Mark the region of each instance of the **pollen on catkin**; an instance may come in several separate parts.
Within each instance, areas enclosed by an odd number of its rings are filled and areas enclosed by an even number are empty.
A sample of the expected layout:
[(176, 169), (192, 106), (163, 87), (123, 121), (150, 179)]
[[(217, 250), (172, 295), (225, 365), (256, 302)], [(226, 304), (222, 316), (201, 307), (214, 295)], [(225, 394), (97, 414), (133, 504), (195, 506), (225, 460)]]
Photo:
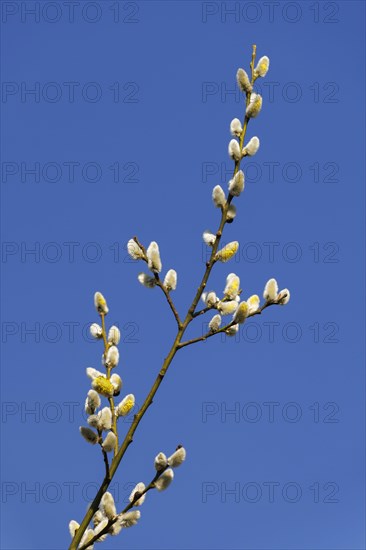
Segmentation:
[(93, 323), (90, 327), (90, 333), (93, 338), (98, 339), (102, 338), (102, 327), (98, 324), (97, 323)]
[(222, 301), (218, 302), (217, 307), (218, 311), (223, 315), (227, 315), (235, 313), (238, 307), (238, 303), (235, 299), (231, 301)]
[(252, 89), (252, 86), (249, 79), (248, 75), (244, 69), (240, 68), (239, 68), (236, 76), (238, 85), (242, 92), (247, 93), (251, 93)]
[(113, 519), (116, 515), (116, 508), (113, 496), (110, 492), (105, 492), (101, 500), (101, 508), (105, 515), (108, 519)]
[(231, 195), (235, 196), (239, 196), (242, 192), (244, 189), (245, 181), (244, 176), (244, 172), (240, 169), (235, 175), (229, 182), (229, 191)]
[(239, 305), (234, 315), (233, 320), (236, 323), (243, 324), (248, 315), (248, 304), (244, 301), (239, 304)]
[(213, 247), (213, 244), (214, 246), (216, 240), (216, 236), (208, 230), (205, 230), (202, 236), (203, 238), (203, 240), (207, 246)]
[(102, 449), (103, 447), (104, 451), (108, 453), (112, 451), (115, 447), (116, 441), (116, 437), (114, 433), (110, 431), (107, 435), (102, 444)]
[(259, 60), (254, 70), (254, 73), (255, 77), (262, 77), (266, 76), (267, 73), (269, 68), (270, 61), (268, 57), (264, 56), (259, 59)]
[(175, 290), (177, 286), (177, 273), (174, 269), (170, 269), (167, 273), (164, 279), (164, 286), (167, 291)]
[(127, 244), (127, 250), (132, 259), (137, 260), (144, 259), (145, 257), (144, 253), (140, 246), (138, 245), (134, 239), (130, 239)]
[(109, 330), (108, 335), (108, 342), (114, 345), (118, 345), (120, 341), (121, 335), (119, 328), (113, 325)]
[(135, 398), (133, 394), (129, 394), (118, 404), (115, 410), (117, 416), (125, 416), (131, 411), (135, 404)]
[(257, 311), (258, 311), (260, 303), (260, 300), (258, 295), (252, 295), (247, 299), (247, 303), (249, 308), (248, 314), (252, 314)]
[(280, 305), (285, 305), (289, 302), (290, 298), (290, 292), (288, 289), (284, 289), (280, 291), (277, 297), (277, 300)]
[(215, 256), (215, 261), (227, 262), (229, 260), (235, 255), (239, 247), (239, 245), (238, 241), (234, 241), (229, 243), (225, 246), (219, 251), (217, 253)]
[(227, 276), (225, 289), (224, 290), (224, 297), (228, 299), (229, 300), (234, 300), (238, 295), (240, 288), (240, 279), (236, 274), (232, 273)]
[(260, 94), (252, 93), (251, 95), (249, 104), (246, 110), (246, 116), (249, 118), (254, 118), (258, 115), (261, 110), (262, 106), (262, 97)]
[(212, 197), (214, 203), (216, 207), (221, 207), (221, 208), (225, 205), (226, 201), (226, 197), (224, 192), (221, 186), (219, 185), (218, 185), (213, 188)]
[(212, 332), (216, 332), (219, 330), (221, 323), (222, 319), (220, 315), (219, 314), (215, 314), (217, 315), (214, 315), (209, 323), (209, 327), (211, 331)]
[(259, 148), (260, 144), (260, 140), (257, 136), (253, 136), (249, 141), (242, 151), (243, 156), (254, 156), (257, 152)]
[(106, 397), (112, 397), (114, 392), (114, 388), (112, 383), (104, 376), (97, 376), (92, 382), (92, 388), (100, 394)]
[(91, 444), (96, 444), (98, 440), (98, 436), (92, 429), (88, 427), (81, 426), (80, 425), (79, 430), (81, 434), (86, 441)]
[[(143, 482), (139, 482), (132, 491), (129, 497), (129, 501), (132, 503), (135, 497), (140, 495), (145, 489), (146, 488), (144, 483)], [(135, 503), (134, 501), (134, 506), (138, 506), (142, 505), (145, 500), (147, 494), (143, 494)]]
[(141, 284), (147, 288), (154, 288), (156, 284), (156, 279), (144, 273), (140, 273), (138, 276), (138, 280), (140, 283)]
[(149, 246), (147, 250), (147, 254), (148, 264), (149, 269), (155, 273), (160, 273), (162, 269), (162, 264), (160, 256), (160, 253), (158, 245), (155, 241), (152, 241)]
[(232, 139), (229, 143), (228, 150), (229, 155), (233, 160), (238, 161), (241, 159), (241, 153), (239, 144), (237, 140), (236, 139)]
[(238, 118), (234, 118), (231, 122), (230, 127), (230, 131), (233, 136), (240, 137), (240, 136), (242, 132), (242, 126), (240, 121)]
[(104, 297), (100, 292), (96, 292), (94, 296), (94, 302), (96, 309), (99, 314), (103, 314), (105, 315), (107, 314), (109, 310), (107, 304), (107, 303)]
[(278, 285), (276, 279), (272, 278), (272, 279), (268, 280), (266, 284), (264, 289), (263, 296), (266, 301), (274, 301), (277, 299), (278, 289)]
[(155, 487), (158, 491), (162, 491), (168, 488), (172, 481), (174, 477), (174, 473), (172, 469), (168, 467), (168, 469), (163, 472), (163, 473), (157, 481), (155, 481)]

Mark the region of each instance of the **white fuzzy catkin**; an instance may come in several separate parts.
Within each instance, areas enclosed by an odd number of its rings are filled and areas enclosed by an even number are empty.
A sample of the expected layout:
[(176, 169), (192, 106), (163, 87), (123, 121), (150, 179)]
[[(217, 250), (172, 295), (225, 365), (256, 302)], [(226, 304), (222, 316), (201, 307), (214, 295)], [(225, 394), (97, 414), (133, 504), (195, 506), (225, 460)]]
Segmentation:
[(96, 292), (94, 296), (94, 302), (96, 309), (98, 313), (106, 315), (107, 314), (109, 310), (107, 304), (107, 303), (104, 297), (100, 292)]
[(88, 417), (87, 421), (89, 425), (90, 426), (94, 428), (98, 428), (99, 419), (97, 414), (92, 414)]
[(207, 307), (212, 307), (216, 304), (218, 299), (217, 298), (216, 293), (213, 291), (211, 291), (206, 294), (203, 295), (204, 299), (204, 301)]
[(234, 204), (230, 204), (226, 215), (226, 220), (230, 223), (233, 221), (236, 216), (236, 207)]
[(170, 467), (175, 468), (180, 466), (184, 461), (186, 457), (186, 452), (185, 448), (181, 446), (168, 458), (168, 463)]
[(241, 153), (239, 144), (237, 140), (236, 139), (232, 139), (229, 143), (228, 150), (229, 155), (233, 160), (238, 161), (241, 159)]
[(237, 333), (239, 329), (239, 325), (237, 324), (235, 324), (228, 328), (225, 332), (228, 336), (235, 336)]
[[(135, 487), (131, 493), (129, 499), (130, 502), (132, 503), (134, 499), (136, 493), (142, 493), (145, 489), (145, 485), (143, 482), (139, 482)], [(135, 503), (134, 501), (134, 506), (138, 506), (142, 505), (145, 500), (147, 494), (143, 494)]]
[(238, 295), (240, 288), (240, 278), (234, 273), (230, 273), (227, 277), (226, 281), (226, 285), (224, 291), (224, 297), (230, 300), (234, 300)]
[(273, 301), (277, 299), (278, 289), (278, 285), (276, 279), (272, 278), (266, 283), (265, 288), (263, 294), (264, 299), (267, 301)]
[(100, 397), (96, 391), (92, 389), (88, 391), (87, 397), (85, 403), (85, 412), (90, 415), (94, 413), (96, 409), (100, 408), (101, 402)]
[(128, 394), (117, 406), (115, 410), (117, 416), (126, 416), (131, 410), (134, 407), (135, 403), (135, 398), (133, 394)]
[(240, 68), (239, 68), (236, 76), (238, 85), (242, 92), (249, 93), (251, 93), (252, 89), (252, 86), (249, 79), (248, 75), (244, 69)]
[(290, 298), (290, 292), (288, 289), (284, 289), (280, 291), (277, 297), (278, 303), (281, 305), (285, 305), (289, 302)]
[(211, 247), (215, 244), (216, 238), (217, 237), (208, 230), (205, 230), (202, 236), (205, 243), (207, 245)]
[(227, 301), (223, 302), (223, 301), (218, 302), (217, 307), (217, 308), (222, 315), (227, 315), (235, 313), (238, 307), (238, 304), (236, 300), (231, 300), (233, 301)]
[(266, 56), (262, 56), (259, 60), (254, 70), (254, 72), (255, 76), (264, 77), (267, 73), (269, 69), (270, 59)]
[(140, 273), (138, 276), (138, 280), (141, 284), (147, 288), (154, 288), (156, 284), (156, 279), (144, 273)]
[(127, 244), (127, 250), (132, 259), (137, 260), (139, 260), (145, 258), (143, 251), (134, 239), (130, 239)]
[(74, 520), (71, 520), (69, 523), (69, 530), (71, 538), (74, 538), (75, 534), (77, 530), (80, 526), (80, 524)]
[(175, 290), (177, 285), (177, 273), (174, 269), (170, 269), (167, 273), (164, 279), (164, 287), (165, 287), (167, 291)]
[(95, 528), (99, 523), (105, 519), (105, 517), (101, 510), (97, 510), (93, 516), (92, 521)]
[[(81, 547), (86, 544), (94, 537), (94, 533), (93, 529), (87, 529), (81, 539), (80, 543), (80, 547)], [(95, 545), (89, 545), (88, 548), (88, 550), (93, 550), (94, 546)]]
[(230, 131), (233, 136), (240, 137), (240, 136), (242, 132), (242, 126), (240, 121), (238, 118), (234, 118), (231, 122), (230, 127)]
[(209, 323), (209, 327), (212, 332), (216, 332), (219, 330), (221, 323), (222, 319), (220, 315), (219, 314), (215, 314), (217, 315), (214, 315)]
[(229, 182), (229, 192), (234, 196), (238, 196), (241, 194), (244, 189), (245, 180), (244, 176), (244, 172), (240, 169), (235, 175)]
[(239, 304), (239, 305), (234, 315), (233, 319), (236, 323), (243, 324), (248, 315), (248, 304), (244, 301)]
[(167, 467), (167, 458), (165, 454), (161, 452), (155, 457), (154, 464), (154, 466), (156, 471), (160, 471)]
[(221, 207), (221, 208), (225, 205), (226, 201), (226, 197), (224, 192), (221, 186), (219, 185), (218, 185), (214, 187), (212, 194), (212, 198), (214, 203), (216, 207)]
[(252, 314), (257, 311), (258, 311), (260, 303), (260, 300), (258, 295), (253, 295), (248, 298), (247, 303), (249, 308), (248, 315)]
[(258, 137), (254, 135), (249, 141), (242, 151), (243, 156), (254, 156), (257, 152), (260, 146), (260, 141)]
[(118, 522), (114, 522), (116, 523), (113, 523), (108, 532), (110, 535), (115, 536), (119, 534), (122, 529), (122, 525)]
[(260, 94), (252, 93), (251, 95), (249, 104), (246, 110), (246, 116), (249, 118), (254, 118), (258, 115), (261, 110), (262, 106), (262, 97)]
[(106, 367), (111, 368), (113, 368), (117, 366), (119, 362), (119, 351), (117, 347), (113, 345), (108, 349), (107, 354), (105, 359), (105, 363)]
[(102, 446), (105, 452), (109, 453), (110, 452), (115, 448), (116, 441), (116, 437), (114, 433), (110, 431), (107, 435), (102, 444)]
[(155, 241), (152, 241), (149, 246), (147, 250), (147, 254), (148, 264), (149, 269), (155, 273), (160, 273), (162, 269), (162, 264), (160, 256), (160, 253), (158, 245)]
[(115, 390), (115, 393), (119, 393), (122, 386), (122, 381), (121, 377), (117, 374), (113, 374), (110, 378), (110, 382), (111, 382)]
[[(94, 535), (98, 535), (108, 524), (108, 518), (103, 518), (94, 529)], [(108, 534), (108, 533), (103, 534), (105, 535), (100, 536), (96, 542), (102, 542), (107, 538)]]
[(168, 488), (172, 481), (174, 477), (174, 473), (172, 469), (170, 468), (166, 470), (165, 470), (158, 480), (155, 482), (155, 486), (158, 491), (162, 491)]
[(90, 333), (93, 338), (98, 339), (102, 338), (102, 328), (99, 324), (95, 323), (93, 323), (90, 327)]
[(88, 443), (92, 444), (96, 444), (98, 440), (98, 436), (93, 430), (88, 427), (81, 426), (80, 428), (79, 426), (79, 430), (81, 434)]
[(215, 261), (227, 262), (228, 261), (235, 255), (239, 247), (239, 245), (238, 241), (234, 241), (229, 243), (220, 250), (219, 250), (215, 256)]
[(107, 431), (111, 429), (112, 423), (112, 415), (111, 411), (109, 407), (104, 407), (98, 414), (98, 429), (101, 431)]
[(104, 376), (105, 375), (101, 372), (91, 367), (89, 367), (86, 369), (86, 373), (88, 377), (92, 380), (100, 376)]
[(116, 508), (113, 496), (110, 492), (105, 492), (101, 500), (101, 507), (105, 515), (108, 519), (113, 519), (116, 515)]
[(141, 512), (138, 510), (134, 510), (136, 511), (130, 511), (119, 515), (120, 520), (119, 520), (123, 528), (127, 528), (131, 527), (137, 523), (141, 516)]
[(114, 345), (118, 345), (120, 341), (121, 335), (119, 328), (113, 325), (114, 326), (110, 327), (108, 334), (108, 342), (113, 344)]

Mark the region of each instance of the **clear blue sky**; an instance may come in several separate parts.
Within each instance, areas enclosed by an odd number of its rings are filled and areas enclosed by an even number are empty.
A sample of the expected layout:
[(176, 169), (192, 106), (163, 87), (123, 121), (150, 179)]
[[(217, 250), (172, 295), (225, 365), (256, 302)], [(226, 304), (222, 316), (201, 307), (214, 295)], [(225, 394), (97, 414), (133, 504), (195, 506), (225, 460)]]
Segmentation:
[[(216, 230), (219, 215), (210, 202), (213, 185), (226, 185), (232, 164), (227, 155), (230, 119), (243, 116), (243, 105), (234, 93), (236, 68), (248, 66), (253, 42), (271, 61), (270, 72), (262, 82), (263, 112), (249, 127), (248, 136), (260, 136), (261, 151), (248, 163), (246, 189), (237, 202), (238, 218), (227, 228), (224, 241), (237, 240), (242, 244), (237, 260), (215, 267), (210, 288), (222, 291), (227, 273), (235, 271), (241, 278), (244, 295), (261, 294), (266, 280), (276, 276), (281, 287), (291, 288), (292, 300), (286, 308), (272, 308), (245, 326), (238, 339), (216, 339), (181, 351), (135, 437), (113, 487), (120, 509), (135, 482), (151, 480), (154, 456), (184, 443), (189, 458), (166, 493), (148, 495), (139, 525), (106, 542), (102, 548), (161, 549), (364, 550), (364, 161), (364, 2), (316, 2), (81, 2), (77, 3), (51, 2), (2, 2), (2, 273), (2, 549), (62, 550), (69, 544), (68, 521), (80, 520), (104, 469), (99, 451), (84, 442), (78, 432), (89, 382), (84, 373), (87, 366), (99, 368), (102, 349), (87, 337), (86, 325), (97, 320), (93, 305), (93, 293), (100, 289), (109, 301), (111, 323), (118, 323), (122, 330), (120, 371), (126, 393), (133, 393), (141, 404), (174, 337), (175, 324), (160, 292), (143, 289), (136, 280), (140, 267), (126, 259), (125, 243), (135, 234), (147, 245), (152, 240), (159, 242), (164, 268), (178, 271), (177, 307), (182, 313), (191, 300), (204, 268), (201, 235), (204, 229)], [(204, 321), (197, 320), (191, 335), (201, 335)]]

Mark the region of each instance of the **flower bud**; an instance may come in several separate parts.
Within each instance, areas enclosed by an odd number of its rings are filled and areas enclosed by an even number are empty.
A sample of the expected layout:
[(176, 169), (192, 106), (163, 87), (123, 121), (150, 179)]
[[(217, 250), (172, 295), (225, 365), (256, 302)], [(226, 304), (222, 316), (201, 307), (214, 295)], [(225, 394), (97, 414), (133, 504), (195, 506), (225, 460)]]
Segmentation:
[(138, 280), (141, 284), (147, 288), (154, 288), (156, 284), (156, 279), (144, 273), (140, 273), (138, 276)]
[(246, 116), (249, 118), (254, 118), (258, 115), (261, 110), (262, 106), (262, 96), (258, 94), (254, 93), (252, 93), (250, 98), (250, 102), (246, 110)]
[(272, 278), (266, 283), (264, 291), (263, 296), (266, 301), (274, 301), (277, 299), (278, 289), (278, 285), (276, 279)]
[(96, 292), (94, 296), (94, 301), (96, 309), (99, 314), (103, 314), (105, 315), (108, 313), (109, 309), (108, 309), (106, 301), (104, 297), (100, 292)]
[(235, 313), (238, 307), (238, 304), (236, 300), (231, 300), (233, 301), (222, 301), (218, 302), (217, 307), (217, 308), (222, 315), (227, 315)]
[(164, 280), (164, 286), (168, 292), (172, 290), (175, 290), (177, 285), (177, 274), (175, 270), (171, 269), (167, 272), (167, 273)]
[(98, 377), (103, 376), (105, 376), (101, 372), (93, 368), (89, 367), (86, 369), (86, 373), (88, 377), (92, 380), (93, 380)]
[(260, 303), (260, 300), (258, 295), (253, 295), (248, 298), (247, 303), (249, 308), (248, 315), (255, 313), (257, 311), (258, 311)]
[(219, 330), (221, 323), (222, 320), (220, 315), (219, 314), (215, 314), (217, 315), (214, 315), (209, 323), (209, 327), (211, 331), (212, 332), (216, 332)]
[(121, 335), (119, 328), (115, 326), (113, 326), (109, 329), (108, 336), (108, 342), (113, 344), (114, 345), (118, 345), (120, 341)]
[(98, 414), (98, 429), (101, 431), (107, 431), (111, 429), (112, 425), (112, 415), (111, 411), (109, 407), (104, 407)]
[[(109, 523), (108, 518), (107, 518), (103, 516), (104, 519), (101, 520), (94, 529), (94, 536), (99, 534), (108, 524)], [(105, 535), (100, 536), (96, 542), (102, 542), (107, 538), (108, 534), (108, 533), (103, 534)]]
[(224, 294), (225, 298), (231, 300), (235, 299), (239, 292), (240, 288), (240, 278), (236, 275), (234, 273), (230, 273), (232, 274), (229, 274), (226, 280), (226, 285), (224, 290)]
[(236, 323), (243, 324), (248, 315), (248, 304), (244, 301), (239, 304), (239, 305), (234, 315), (233, 319)]
[(254, 156), (257, 152), (259, 148), (260, 144), (260, 141), (258, 137), (254, 136), (250, 140), (247, 145), (243, 148), (242, 153), (243, 156)]
[(251, 93), (252, 89), (252, 86), (249, 79), (248, 75), (244, 69), (240, 68), (239, 68), (236, 76), (238, 85), (242, 92), (247, 93)]
[(131, 411), (135, 404), (135, 398), (133, 394), (129, 394), (122, 400), (116, 408), (115, 411), (117, 416), (125, 416)]
[(219, 185), (218, 185), (214, 187), (212, 194), (213, 201), (216, 207), (221, 207), (221, 208), (225, 205), (226, 201), (226, 197), (224, 192), (221, 186)]
[(94, 413), (96, 409), (100, 408), (101, 402), (100, 397), (96, 391), (91, 389), (88, 393), (87, 396), (85, 403), (85, 412), (90, 415)]
[(87, 421), (90, 427), (91, 426), (93, 428), (98, 429), (99, 419), (97, 414), (93, 414), (88, 417)]
[(211, 292), (205, 293), (202, 296), (202, 298), (205, 303), (207, 307), (212, 307), (216, 304), (218, 300), (215, 292), (213, 291), (209, 291)]
[(97, 323), (93, 323), (90, 327), (90, 333), (93, 338), (98, 339), (102, 338), (102, 327), (98, 324)]
[[(81, 539), (80, 543), (80, 547), (81, 547), (85, 545), (94, 537), (94, 533), (93, 529), (87, 529), (84, 533)], [(89, 550), (93, 550), (93, 545), (88, 546)]]
[(255, 77), (262, 77), (266, 76), (267, 73), (269, 68), (270, 61), (268, 57), (264, 56), (259, 59), (259, 60), (254, 70), (254, 73)]
[(154, 241), (152, 241), (149, 246), (147, 250), (147, 254), (148, 264), (149, 269), (155, 273), (160, 273), (162, 269), (162, 266), (158, 244)]
[(184, 461), (186, 457), (186, 450), (181, 445), (168, 459), (168, 463), (170, 467), (175, 468), (181, 465)]
[(105, 519), (105, 517), (101, 510), (97, 510), (93, 516), (92, 521), (95, 528), (99, 523)]
[(132, 259), (137, 260), (144, 259), (145, 257), (144, 253), (140, 246), (138, 245), (134, 239), (130, 239), (127, 244), (127, 250)]
[(172, 469), (170, 468), (163, 472), (163, 473), (157, 481), (155, 481), (155, 487), (158, 491), (162, 491), (168, 488), (168, 487), (171, 483), (174, 477), (174, 473)]
[(219, 251), (217, 253), (215, 256), (215, 261), (227, 262), (229, 260), (235, 255), (239, 247), (239, 245), (238, 241), (234, 241), (229, 243), (225, 246)]
[(117, 347), (113, 345), (108, 349), (105, 360), (105, 366), (108, 368), (113, 368), (117, 366), (119, 361), (119, 351)]
[(235, 336), (237, 334), (239, 327), (238, 323), (228, 328), (225, 332), (228, 336)]
[(136, 511), (131, 511), (124, 513), (120, 514), (120, 522), (123, 528), (128, 528), (134, 525), (136, 525), (137, 521), (141, 518), (141, 514), (139, 510), (134, 510)]
[(116, 443), (116, 437), (114, 433), (110, 431), (107, 435), (102, 444), (104, 451), (108, 453), (114, 450)]
[(116, 508), (113, 496), (110, 492), (105, 492), (101, 500), (101, 507), (105, 515), (108, 519), (113, 519), (116, 515)]
[(118, 395), (120, 392), (122, 385), (122, 381), (121, 377), (117, 374), (113, 374), (110, 378), (110, 382), (111, 382), (114, 388), (114, 395)]
[(290, 298), (290, 292), (288, 289), (284, 289), (280, 291), (277, 297), (277, 300), (280, 305), (285, 305), (289, 302)]
[(238, 141), (236, 139), (232, 139), (229, 143), (228, 150), (229, 155), (233, 160), (238, 161), (241, 159), (241, 153)]
[(71, 520), (69, 523), (69, 531), (72, 539), (73, 537), (74, 539), (75, 534), (77, 530), (80, 526), (80, 524), (74, 520)]
[(156, 471), (160, 471), (166, 468), (167, 464), (167, 458), (165, 454), (161, 452), (155, 457), (154, 466), (156, 470)]
[[(143, 482), (139, 482), (135, 487), (131, 493), (129, 499), (131, 503), (133, 502), (135, 497), (140, 495), (145, 489), (146, 488), (144, 483)], [(134, 506), (138, 506), (142, 505), (145, 500), (147, 494), (143, 494), (135, 503), (134, 501)]]
[(214, 244), (216, 240), (216, 236), (208, 231), (209, 230), (205, 230), (202, 236), (205, 243), (207, 245), (211, 247), (213, 247)]
[(232, 223), (234, 219), (236, 216), (236, 207), (234, 204), (230, 204), (228, 210), (227, 209), (226, 219), (227, 223)]
[(230, 131), (233, 136), (240, 137), (240, 136), (242, 132), (242, 126), (240, 121), (238, 118), (234, 118), (231, 122), (230, 127)]
[(242, 192), (244, 189), (244, 174), (242, 170), (239, 170), (235, 175), (229, 182), (229, 191), (231, 195), (235, 196), (239, 196)]
[(81, 434), (88, 443), (92, 444), (96, 444), (98, 440), (98, 436), (93, 430), (88, 427), (81, 426), (80, 428), (79, 426), (79, 430)]

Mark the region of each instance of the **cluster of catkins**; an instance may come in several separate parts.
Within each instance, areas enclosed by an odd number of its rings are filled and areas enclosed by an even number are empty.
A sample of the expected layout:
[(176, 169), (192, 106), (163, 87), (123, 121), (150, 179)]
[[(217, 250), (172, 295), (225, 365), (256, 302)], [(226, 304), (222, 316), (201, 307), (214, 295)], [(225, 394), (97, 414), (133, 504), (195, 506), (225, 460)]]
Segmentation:
[[(119, 360), (119, 353), (118, 346), (121, 336), (118, 327), (112, 326), (108, 332), (106, 349), (102, 356), (102, 364), (106, 370), (106, 374), (90, 367), (86, 369), (86, 374), (91, 380), (92, 389), (89, 390), (85, 403), (85, 412), (89, 415), (87, 420), (89, 427), (83, 426), (79, 428), (81, 434), (89, 443), (94, 444), (99, 443), (104, 451), (108, 453), (114, 450), (116, 445), (117, 439), (115, 434), (112, 430), (112, 411), (110, 405), (101, 409), (101, 397), (111, 398), (119, 396), (122, 385), (122, 378), (116, 373), (111, 374), (111, 370), (118, 366)], [(127, 415), (135, 405), (135, 399), (133, 394), (129, 394), (122, 399), (119, 404), (115, 406), (114, 411), (116, 418)], [(94, 299), (96, 309), (101, 316), (105, 316), (109, 311), (105, 298), (100, 292), (96, 292)], [(103, 339), (103, 329), (99, 324), (93, 323), (90, 328), (90, 332), (93, 337), (97, 339)], [(103, 440), (103, 432), (107, 433)]]
[[(91, 540), (104, 530), (107, 530), (94, 542), (102, 542), (107, 538), (108, 534), (114, 536), (119, 534), (123, 528), (128, 528), (136, 524), (140, 518), (141, 514), (139, 510), (129, 510), (125, 512), (117, 513), (116, 506), (113, 496), (110, 492), (106, 492), (102, 497), (99, 508), (94, 515), (92, 519), (94, 528), (90, 528), (86, 530), (82, 538), (79, 546), (87, 545)], [(156, 456), (154, 463), (156, 474), (152, 482), (147, 486), (142, 482), (137, 483), (129, 497), (130, 505), (126, 508), (140, 507), (144, 502), (146, 497), (147, 491), (154, 489), (162, 491), (168, 488), (174, 477), (173, 469), (181, 465), (186, 457), (186, 452), (183, 446), (179, 446), (171, 456), (167, 458), (165, 454), (161, 452)], [(74, 537), (79, 525), (74, 519), (69, 524), (70, 537)], [(89, 549), (93, 550), (93, 543), (87, 546)]]
[[(139, 273), (138, 278), (139, 282), (144, 286), (148, 288), (154, 288), (158, 279), (158, 275), (162, 270), (162, 265), (159, 248), (158, 244), (154, 241), (152, 241), (146, 251), (134, 239), (130, 239), (127, 244), (127, 250), (132, 259), (137, 260), (144, 260), (147, 264), (149, 269), (153, 275), (152, 276), (145, 273)], [(175, 270), (171, 269), (166, 273), (163, 284), (166, 291), (169, 292), (176, 289), (177, 283), (177, 274)]]

